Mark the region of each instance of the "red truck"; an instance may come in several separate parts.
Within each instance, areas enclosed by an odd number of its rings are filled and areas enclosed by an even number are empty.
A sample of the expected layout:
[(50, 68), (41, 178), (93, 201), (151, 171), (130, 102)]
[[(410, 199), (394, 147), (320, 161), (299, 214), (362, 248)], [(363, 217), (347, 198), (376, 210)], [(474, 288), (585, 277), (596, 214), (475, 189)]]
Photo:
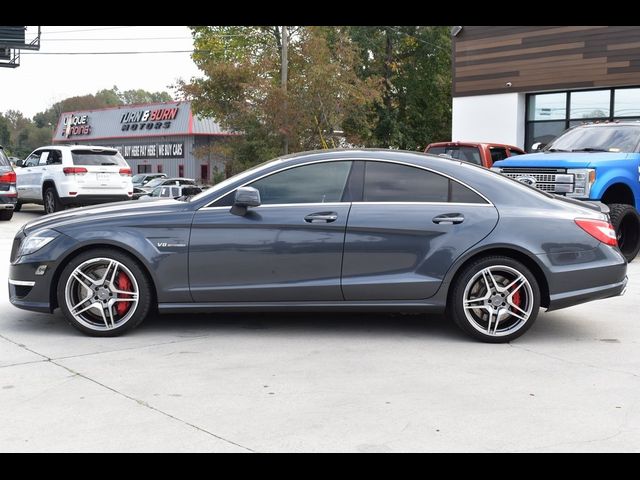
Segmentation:
[(430, 144), (425, 148), (425, 153), (429, 153), (435, 155), (443, 155), (477, 164), (487, 168), (491, 168), (494, 162), (504, 159), (511, 156), (525, 154), (525, 151), (515, 146), (503, 144), (493, 143), (461, 142), (439, 142)]

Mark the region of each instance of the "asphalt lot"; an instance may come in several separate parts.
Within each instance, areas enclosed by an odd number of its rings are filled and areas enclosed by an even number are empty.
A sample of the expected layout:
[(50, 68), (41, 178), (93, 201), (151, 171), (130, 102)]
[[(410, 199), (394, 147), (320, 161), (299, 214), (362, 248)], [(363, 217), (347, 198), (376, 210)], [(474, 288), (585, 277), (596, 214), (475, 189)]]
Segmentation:
[(10, 246), (13, 236), (23, 223), (42, 214), (40, 207), (26, 208), (9, 222), (0, 222), (0, 452), (29, 451), (141, 451), (276, 452), (290, 451), (361, 452), (465, 451), (492, 452), (547, 451), (640, 451), (640, 258), (629, 266), (629, 287), (626, 295), (546, 314), (542, 312), (532, 330), (508, 346), (474, 343), (442, 318), (417, 315), (312, 315), (291, 314), (177, 315), (152, 317), (125, 337), (100, 339), (84, 336), (66, 324), (59, 310), (51, 316), (18, 310), (9, 304), (6, 286)]

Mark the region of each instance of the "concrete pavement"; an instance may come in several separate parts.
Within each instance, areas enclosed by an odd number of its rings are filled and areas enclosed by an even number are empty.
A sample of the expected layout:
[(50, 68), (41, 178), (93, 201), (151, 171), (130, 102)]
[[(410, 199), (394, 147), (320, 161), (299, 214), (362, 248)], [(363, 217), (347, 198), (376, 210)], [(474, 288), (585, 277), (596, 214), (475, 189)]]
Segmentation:
[(536, 324), (520, 339), (508, 345), (488, 345), (472, 341), (443, 319), (415, 315), (354, 315), (282, 314), (176, 315), (154, 317), (123, 337), (101, 339), (86, 337), (67, 325), (59, 311), (52, 315), (24, 312), (9, 305), (6, 287), (9, 251), (13, 235), (24, 222), (41, 214), (35, 206), (15, 215), (13, 221), (0, 223), (0, 451), (78, 451), (343, 452), (472, 451), (487, 452), (546, 451), (640, 451), (640, 259), (629, 266), (630, 283), (626, 295), (540, 315)]

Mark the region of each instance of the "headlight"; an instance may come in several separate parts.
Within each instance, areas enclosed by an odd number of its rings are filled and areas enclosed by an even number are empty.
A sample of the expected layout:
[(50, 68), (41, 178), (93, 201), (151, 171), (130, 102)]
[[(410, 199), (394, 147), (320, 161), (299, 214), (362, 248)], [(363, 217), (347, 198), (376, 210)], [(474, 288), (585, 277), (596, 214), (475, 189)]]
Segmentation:
[(590, 190), (596, 178), (596, 169), (568, 169), (566, 173), (574, 175), (574, 185), (573, 192), (565, 194), (569, 197), (588, 198), (590, 194)]
[(60, 235), (58, 232), (48, 229), (43, 229), (29, 235), (21, 244), (18, 256), (27, 255), (35, 252), (43, 247)]

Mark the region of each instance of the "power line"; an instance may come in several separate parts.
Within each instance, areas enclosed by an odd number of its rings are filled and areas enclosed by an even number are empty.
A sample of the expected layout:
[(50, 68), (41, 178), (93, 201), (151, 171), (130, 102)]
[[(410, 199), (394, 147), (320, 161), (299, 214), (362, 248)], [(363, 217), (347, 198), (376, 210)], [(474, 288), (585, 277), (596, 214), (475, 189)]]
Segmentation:
[(122, 55), (145, 54), (160, 54), (183, 53), (190, 53), (203, 52), (205, 51), (187, 50), (166, 50), (162, 51), (131, 51), (109, 52), (34, 52), (21, 52), (21, 55)]
[(71, 33), (80, 32), (95, 31), (110, 30), (130, 28), (137, 28), (137, 26), (117, 26), (113, 27), (96, 28), (86, 29), (69, 30), (63, 31), (44, 31), (40, 34), (49, 34)]
[(127, 38), (73, 38), (63, 39), (59, 38), (51, 39), (46, 39), (45, 42), (66, 41), (125, 41), (148, 40), (192, 40), (192, 37), (131, 37)]

